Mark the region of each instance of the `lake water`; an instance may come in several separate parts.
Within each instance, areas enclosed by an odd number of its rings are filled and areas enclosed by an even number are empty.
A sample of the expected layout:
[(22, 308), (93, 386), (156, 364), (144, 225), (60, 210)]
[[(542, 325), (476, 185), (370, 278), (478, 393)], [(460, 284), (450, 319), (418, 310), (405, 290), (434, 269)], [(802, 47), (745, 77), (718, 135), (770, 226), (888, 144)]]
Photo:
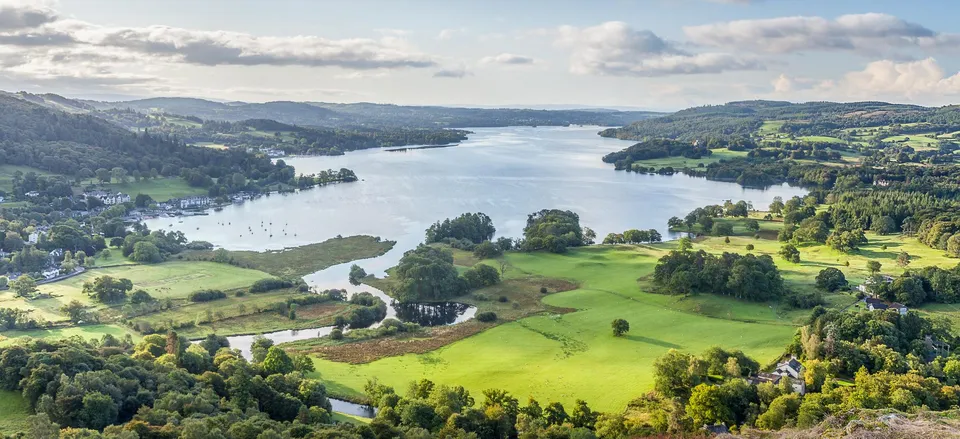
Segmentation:
[[(727, 199), (748, 201), (765, 208), (777, 195), (786, 199), (807, 192), (802, 189), (781, 185), (762, 190), (681, 175), (666, 176), (619, 172), (600, 160), (604, 154), (630, 146), (634, 142), (598, 137), (599, 127), (512, 127), (472, 129), (469, 139), (454, 147), (389, 152), (381, 149), (366, 150), (335, 157), (310, 157), (285, 159), (302, 174), (345, 167), (354, 170), (361, 181), (281, 195), (276, 194), (201, 216), (147, 220), (149, 229), (181, 230), (192, 240), (203, 240), (231, 250), (256, 250), (279, 249), (324, 241), (333, 237), (365, 234), (397, 241), (397, 245), (383, 256), (357, 262), (369, 273), (380, 275), (398, 262), (403, 253), (423, 241), (425, 229), (434, 222), (466, 212), (484, 212), (494, 220), (498, 236), (520, 237), (528, 214), (546, 208), (568, 209), (580, 214), (581, 224), (595, 230), (600, 241), (606, 234), (631, 229), (656, 229), (668, 237), (666, 220), (707, 204), (718, 204)], [(370, 291), (390, 304), (389, 296), (369, 287), (348, 284), (349, 262), (303, 277), (311, 285), (320, 289), (341, 288), (351, 292)], [(264, 334), (278, 343), (328, 335), (331, 327)], [(437, 324), (456, 323), (472, 317), (475, 310), (445, 309), (423, 322)], [(366, 417), (371, 409), (336, 400), (337, 410)], [(253, 336), (230, 337), (231, 345), (248, 355)], [(390, 306), (387, 317), (397, 317), (397, 311)]]

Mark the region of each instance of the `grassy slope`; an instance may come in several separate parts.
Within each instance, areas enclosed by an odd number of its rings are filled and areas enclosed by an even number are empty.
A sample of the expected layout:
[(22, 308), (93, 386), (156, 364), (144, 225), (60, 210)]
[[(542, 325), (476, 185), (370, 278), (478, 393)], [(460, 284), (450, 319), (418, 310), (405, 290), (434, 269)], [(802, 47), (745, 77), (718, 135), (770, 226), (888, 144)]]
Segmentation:
[(12, 434), (20, 432), (25, 432), (27, 428), (27, 417), (30, 416), (28, 403), (19, 393), (5, 390), (0, 390), (0, 422), (0, 434)]
[(116, 183), (103, 186), (105, 190), (112, 191), (117, 191), (129, 194), (132, 198), (141, 193), (151, 196), (155, 200), (159, 202), (167, 201), (172, 198), (179, 198), (194, 195), (205, 195), (209, 192), (204, 188), (190, 187), (183, 179), (177, 178), (161, 178), (157, 179), (145, 179), (138, 182), (131, 181), (125, 184)]
[[(248, 251), (236, 251), (230, 252), (230, 256), (242, 266), (250, 267), (279, 276), (304, 276), (335, 265), (352, 261), (380, 256), (390, 250), (396, 242), (382, 240), (369, 236), (362, 235), (342, 238), (333, 238), (323, 242), (275, 251), (258, 252)], [(196, 252), (199, 257), (209, 257), (209, 252)]]
[(0, 189), (9, 192), (13, 190), (13, 177), (16, 172), (19, 171), (25, 174), (33, 172), (39, 176), (44, 176), (59, 175), (50, 172), (31, 167), (5, 164), (7, 165), (0, 165)]
[(711, 156), (698, 159), (691, 159), (680, 156), (638, 161), (634, 164), (638, 166), (661, 168), (669, 166), (675, 168), (681, 168), (688, 167), (695, 168), (700, 164), (707, 165), (725, 159), (729, 159), (739, 157), (746, 157), (747, 151), (730, 151), (724, 148), (719, 149), (713, 149)]
[[(548, 296), (543, 300), (549, 305), (576, 308), (581, 311), (563, 315), (540, 315), (501, 325), (464, 340), (426, 354), (394, 357), (356, 366), (316, 359), (318, 374), (335, 393), (357, 394), (369, 377), (377, 376), (384, 383), (402, 388), (411, 380), (427, 377), (437, 382), (463, 385), (475, 393), (494, 387), (507, 389), (520, 399), (530, 396), (569, 403), (581, 397), (602, 410), (621, 409), (627, 402), (652, 386), (652, 361), (672, 347), (695, 353), (715, 344), (740, 349), (764, 362), (776, 357), (795, 331), (791, 325), (778, 322), (780, 317), (761, 304), (730, 303), (736, 314), (760, 316), (766, 323), (749, 323), (708, 317), (665, 306), (672, 298), (640, 292), (636, 278), (650, 274), (662, 249), (630, 246), (610, 247), (603, 246), (577, 250), (567, 255), (535, 254), (509, 254), (508, 259), (513, 266), (507, 276), (533, 274), (581, 281), (581, 289)], [(613, 338), (608, 327), (613, 318), (624, 318), (631, 322), (631, 330), (627, 337)]]
[(131, 334), (135, 341), (141, 337), (138, 334), (120, 325), (102, 324), (77, 327), (70, 327), (45, 330), (17, 331), (7, 331), (0, 334), (0, 347), (11, 343), (16, 339), (22, 337), (47, 338), (58, 339), (79, 336), (85, 339), (99, 339), (106, 334), (110, 334), (118, 338), (122, 338), (128, 334)]
[(132, 281), (135, 289), (144, 289), (157, 298), (183, 298), (191, 292), (208, 288), (226, 290), (248, 286), (257, 280), (269, 277), (266, 273), (212, 262), (194, 262), (175, 261), (152, 265), (132, 265), (91, 270), (69, 279), (39, 287), (40, 292), (52, 294), (54, 297), (29, 301), (15, 297), (11, 290), (0, 292), (0, 307), (9, 307), (32, 310), (32, 315), (51, 321), (60, 321), (66, 318), (58, 312), (61, 306), (75, 299), (102, 308), (82, 292), (84, 282), (91, 281), (97, 277), (107, 275), (119, 278), (126, 278)]

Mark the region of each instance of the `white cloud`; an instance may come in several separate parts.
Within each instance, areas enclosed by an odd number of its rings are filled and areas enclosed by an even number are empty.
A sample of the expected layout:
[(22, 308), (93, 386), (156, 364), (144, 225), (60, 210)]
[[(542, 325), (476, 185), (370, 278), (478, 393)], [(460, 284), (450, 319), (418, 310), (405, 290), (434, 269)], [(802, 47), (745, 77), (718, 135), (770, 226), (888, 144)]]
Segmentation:
[(461, 79), (472, 74), (467, 70), (465, 66), (458, 66), (460, 67), (448, 68), (439, 70), (434, 73), (432, 77), (439, 78), (448, 78)]
[(0, 5), (0, 30), (11, 30), (35, 28), (46, 23), (52, 22), (57, 19), (57, 15), (55, 11), (47, 7), (39, 4), (43, 2), (2, 2)]
[(676, 44), (666, 41), (650, 31), (632, 29), (628, 24), (621, 22), (607, 22), (596, 26), (581, 28), (570, 26), (563, 26), (556, 31), (558, 45), (571, 50), (570, 71), (576, 74), (591, 74), (621, 76), (640, 76), (644, 77), (683, 74), (717, 73), (735, 70), (760, 70), (765, 67), (757, 58), (724, 53), (688, 53), (678, 48)]
[(452, 29), (443, 29), (438, 33), (436, 38), (439, 40), (447, 40), (451, 39), (457, 35), (465, 32), (467, 30), (464, 28), (454, 28), (456, 29), (450, 28)]
[(783, 74), (772, 82), (773, 88), (773, 95), (795, 100), (880, 100), (897, 102), (906, 101), (934, 105), (954, 103), (960, 95), (960, 73), (948, 74), (933, 57), (915, 61), (899, 62), (891, 60), (874, 61), (867, 64), (863, 70), (848, 72), (836, 79), (815, 80), (808, 78), (793, 77)]
[(921, 25), (909, 22), (888, 14), (867, 13), (841, 16), (833, 20), (820, 17), (801, 16), (737, 21), (684, 27), (684, 32), (691, 42), (705, 46), (729, 48), (772, 53), (788, 53), (808, 51), (856, 51), (869, 54), (884, 53), (903, 48), (924, 48), (931, 49), (960, 47), (960, 36), (935, 32)]
[(165, 66), (189, 65), (202, 66), (281, 66), (336, 67), (355, 72), (381, 72), (394, 69), (438, 67), (437, 57), (417, 51), (404, 37), (406, 31), (391, 29), (378, 29), (383, 36), (379, 38), (330, 39), (311, 35), (282, 37), (260, 36), (239, 32), (201, 30), (164, 26), (128, 27), (106, 27), (78, 20), (59, 18), (55, 10), (36, 3), (16, 3), (0, 0), (0, 65), (6, 78), (77, 84), (100, 82), (107, 85), (128, 84), (141, 84), (151, 81), (164, 82), (158, 77), (144, 73)]
[(529, 65), (535, 63), (535, 59), (531, 57), (508, 53), (501, 53), (494, 56), (489, 56), (481, 58), (480, 62), (486, 64), (516, 65)]

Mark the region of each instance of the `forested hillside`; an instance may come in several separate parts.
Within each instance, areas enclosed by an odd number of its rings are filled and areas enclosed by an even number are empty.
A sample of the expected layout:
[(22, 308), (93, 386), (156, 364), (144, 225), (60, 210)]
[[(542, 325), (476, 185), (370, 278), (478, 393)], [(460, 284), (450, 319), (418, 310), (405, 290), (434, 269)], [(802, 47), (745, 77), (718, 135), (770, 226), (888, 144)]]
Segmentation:
[(781, 131), (809, 135), (823, 134), (841, 129), (899, 124), (924, 123), (946, 126), (960, 125), (960, 110), (956, 107), (931, 108), (918, 106), (877, 102), (840, 103), (824, 102), (797, 103), (771, 101), (744, 101), (715, 106), (706, 106), (687, 109), (660, 118), (639, 120), (623, 127), (604, 131), (602, 136), (641, 140), (647, 138), (668, 138), (682, 140), (703, 140), (711, 138), (749, 137), (759, 129), (765, 121), (781, 120), (786, 122)]
[(420, 128), (453, 128), (544, 125), (548, 126), (583, 125), (620, 125), (660, 115), (652, 112), (601, 110), (549, 110), (461, 108), (430, 106), (405, 106), (365, 103), (343, 104), (294, 102), (245, 103), (241, 102), (222, 103), (190, 98), (155, 98), (121, 102), (87, 102), (99, 109), (130, 109), (145, 113), (161, 112), (193, 116), (206, 120), (222, 120), (235, 122), (250, 119), (270, 119), (289, 124), (325, 127), (397, 127)]

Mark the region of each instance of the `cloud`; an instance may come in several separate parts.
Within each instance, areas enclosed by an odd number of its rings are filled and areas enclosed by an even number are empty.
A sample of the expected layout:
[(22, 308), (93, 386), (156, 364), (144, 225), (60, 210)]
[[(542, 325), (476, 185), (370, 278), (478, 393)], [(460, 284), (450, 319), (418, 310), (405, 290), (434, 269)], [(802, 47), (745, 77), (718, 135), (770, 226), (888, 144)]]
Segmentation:
[(472, 74), (463, 66), (460, 67), (444, 69), (438, 71), (433, 74), (433, 78), (450, 78), (461, 79)]
[(458, 34), (463, 33), (467, 30), (463, 28), (458, 28), (456, 29), (442, 29), (438, 34), (436, 38), (439, 40), (447, 40), (451, 39)]
[(486, 64), (518, 65), (529, 65), (535, 62), (534, 58), (526, 56), (507, 53), (502, 53), (495, 56), (489, 56), (481, 58), (480, 62)]
[(869, 54), (884, 53), (897, 49), (915, 47), (931, 49), (960, 47), (960, 36), (935, 32), (921, 25), (906, 21), (892, 15), (875, 13), (840, 16), (833, 20), (820, 17), (801, 16), (739, 21), (684, 27), (685, 34), (691, 42), (704, 46), (729, 48), (771, 53), (791, 53), (807, 51), (855, 51)]
[(10, 3), (0, 4), (0, 30), (4, 31), (11, 30), (35, 28), (41, 25), (55, 21), (58, 15), (51, 9), (33, 4), (19, 3)]
[(757, 58), (725, 53), (689, 53), (678, 48), (676, 44), (667, 41), (647, 30), (634, 30), (628, 24), (621, 22), (607, 22), (596, 26), (581, 28), (570, 26), (563, 26), (558, 29), (556, 42), (559, 46), (569, 49), (571, 53), (570, 70), (576, 74), (586, 74), (651, 77), (678, 74), (700, 74), (739, 70), (761, 70), (765, 67)]

